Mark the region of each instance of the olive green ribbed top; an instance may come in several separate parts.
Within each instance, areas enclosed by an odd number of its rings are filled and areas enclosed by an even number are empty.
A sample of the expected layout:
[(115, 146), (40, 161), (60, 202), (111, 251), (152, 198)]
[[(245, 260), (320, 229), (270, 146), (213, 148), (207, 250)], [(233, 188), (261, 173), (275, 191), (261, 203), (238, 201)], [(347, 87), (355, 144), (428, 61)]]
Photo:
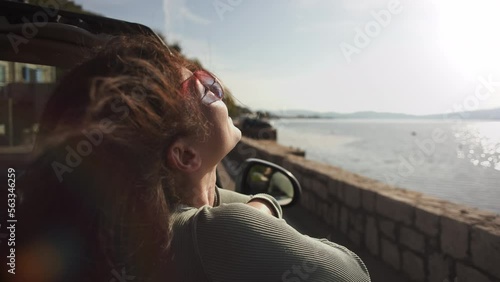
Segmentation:
[(172, 242), (173, 261), (183, 281), (190, 282), (220, 281), (229, 282), (255, 282), (280, 281), (289, 282), (312, 281), (370, 281), (367, 269), (358, 256), (344, 247), (324, 239), (317, 239), (301, 234), (285, 222), (281, 217), (281, 208), (271, 196), (260, 194), (254, 196), (268, 200), (275, 206), (280, 218), (273, 217), (245, 204), (251, 197), (218, 188), (217, 195), (214, 207), (205, 206), (200, 208), (181, 207), (173, 216), (174, 234)]

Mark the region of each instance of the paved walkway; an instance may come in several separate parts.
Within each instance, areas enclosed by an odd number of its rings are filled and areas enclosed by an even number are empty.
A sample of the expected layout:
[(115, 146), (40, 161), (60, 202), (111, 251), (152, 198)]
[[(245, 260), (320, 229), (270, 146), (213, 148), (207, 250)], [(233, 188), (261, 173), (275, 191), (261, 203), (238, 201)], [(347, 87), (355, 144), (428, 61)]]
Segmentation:
[[(351, 245), (347, 239), (334, 229), (330, 229), (316, 217), (311, 214), (301, 206), (297, 205), (290, 208), (284, 208), (284, 217), (287, 222), (301, 233), (317, 238), (328, 238), (332, 241), (345, 246), (356, 253), (365, 263), (370, 273), (371, 279), (374, 282), (408, 282), (411, 281), (382, 262), (380, 259), (374, 257), (365, 250), (356, 248), (355, 246)], [(221, 184), (225, 189), (234, 190), (235, 185), (233, 180), (236, 177), (229, 172), (221, 165), (218, 166), (218, 173), (221, 180)]]

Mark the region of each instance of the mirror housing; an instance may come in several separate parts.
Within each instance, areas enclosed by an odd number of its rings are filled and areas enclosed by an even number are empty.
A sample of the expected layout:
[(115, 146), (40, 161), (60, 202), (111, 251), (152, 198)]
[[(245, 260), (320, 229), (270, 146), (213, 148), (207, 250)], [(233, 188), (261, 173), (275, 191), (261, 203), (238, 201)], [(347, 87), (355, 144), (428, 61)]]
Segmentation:
[(244, 163), (244, 168), (237, 186), (236, 191), (244, 194), (251, 195), (262, 193), (268, 194), (274, 197), (282, 207), (291, 207), (299, 201), (301, 194), (301, 185), (292, 173), (280, 166), (264, 160), (253, 158), (249, 158)]

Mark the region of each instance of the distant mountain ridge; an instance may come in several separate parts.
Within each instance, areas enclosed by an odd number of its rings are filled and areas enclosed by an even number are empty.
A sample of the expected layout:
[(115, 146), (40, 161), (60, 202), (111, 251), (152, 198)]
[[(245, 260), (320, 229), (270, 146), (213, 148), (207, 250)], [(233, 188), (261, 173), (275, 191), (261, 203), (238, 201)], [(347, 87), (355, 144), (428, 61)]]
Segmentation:
[(451, 113), (447, 114), (419, 115), (414, 115), (398, 113), (379, 112), (371, 111), (365, 111), (349, 113), (326, 112), (326, 113), (304, 110), (293, 110), (273, 111), (269, 112), (274, 116), (280, 118), (323, 118), (346, 119), (449, 119), (456, 118), (472, 120), (500, 120), (500, 108), (496, 108), (494, 109), (481, 110), (475, 111)]

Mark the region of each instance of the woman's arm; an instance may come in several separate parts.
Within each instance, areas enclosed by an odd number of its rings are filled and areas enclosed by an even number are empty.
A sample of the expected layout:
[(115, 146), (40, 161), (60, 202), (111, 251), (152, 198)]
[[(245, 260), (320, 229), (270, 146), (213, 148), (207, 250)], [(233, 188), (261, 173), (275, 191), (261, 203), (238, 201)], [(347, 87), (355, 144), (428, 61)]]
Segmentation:
[(282, 220), (264, 214), (246, 205), (240, 204), (229, 204), (214, 208), (204, 207), (200, 209), (194, 219), (192, 231), (196, 249), (206, 275), (213, 281), (287, 281), (291, 282), (306, 281), (371, 281), (368, 272), (364, 264), (358, 256), (344, 247), (331, 242), (324, 242), (301, 234)]
[(247, 203), (251, 198), (250, 196), (235, 192), (235, 191), (228, 190), (217, 187), (216, 188), (216, 200), (214, 206), (219, 206), (220, 204), (237, 203)]
[(213, 207), (220, 206), (221, 204), (236, 203), (242, 203), (247, 204), (263, 212), (274, 216), (278, 218), (282, 218), (282, 211), (281, 207), (277, 201), (271, 196), (267, 194), (258, 194), (251, 196), (246, 195), (232, 191), (223, 189), (216, 187), (216, 199)]

